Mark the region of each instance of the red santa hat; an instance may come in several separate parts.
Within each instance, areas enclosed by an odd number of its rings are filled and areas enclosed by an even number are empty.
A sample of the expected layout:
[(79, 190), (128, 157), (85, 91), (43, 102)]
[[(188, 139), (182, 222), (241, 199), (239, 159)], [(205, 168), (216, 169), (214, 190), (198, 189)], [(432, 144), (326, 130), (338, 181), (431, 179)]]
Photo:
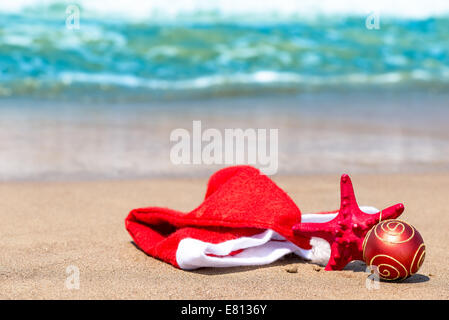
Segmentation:
[[(131, 211), (125, 221), (126, 228), (138, 247), (149, 255), (162, 260), (182, 269), (188, 270), (204, 267), (224, 267), (268, 264), (291, 252), (315, 263), (326, 264), (331, 254), (331, 246), (329, 239), (325, 240), (307, 233), (298, 233), (297, 227), (305, 223), (324, 225), (338, 216), (340, 210), (315, 214), (301, 214), (300, 210), (290, 197), (269, 178), (258, 170), (249, 166), (235, 166), (220, 170), (210, 177), (204, 202), (191, 212), (185, 213), (165, 208), (154, 207), (135, 209)], [(360, 208), (367, 213), (380, 213), (377, 209), (370, 207)]]

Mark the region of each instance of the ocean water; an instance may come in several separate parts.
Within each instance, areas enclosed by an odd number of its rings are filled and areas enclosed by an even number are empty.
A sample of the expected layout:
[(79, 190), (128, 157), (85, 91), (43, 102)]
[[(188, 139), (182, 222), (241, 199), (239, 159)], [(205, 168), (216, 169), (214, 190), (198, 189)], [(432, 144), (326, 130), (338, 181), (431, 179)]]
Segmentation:
[[(79, 99), (121, 101), (148, 101), (154, 99), (174, 99), (252, 95), (276, 93), (293, 93), (356, 90), (429, 90), (447, 92), (449, 84), (449, 5), (447, 1), (422, 2), (398, 1), (394, 6), (386, 1), (375, 2), (339, 1), (173, 1), (40, 1), (23, 0), (0, 3), (0, 97), (36, 97), (52, 99)], [(377, 17), (379, 29), (367, 29), (365, 19)], [(79, 12), (79, 29), (73, 28), (73, 4)]]
[(279, 174), (311, 174), (431, 172), (449, 171), (449, 19), (449, 1), (427, 1), (285, 0), (153, 0), (149, 1), (125, 0), (17, 0), (0, 2), (0, 181), (20, 180), (111, 179), (146, 178), (160, 176), (207, 176), (221, 166), (201, 165), (175, 165), (170, 160), (170, 133), (179, 127), (191, 131), (193, 121), (201, 120), (204, 128), (262, 128), (279, 130)]

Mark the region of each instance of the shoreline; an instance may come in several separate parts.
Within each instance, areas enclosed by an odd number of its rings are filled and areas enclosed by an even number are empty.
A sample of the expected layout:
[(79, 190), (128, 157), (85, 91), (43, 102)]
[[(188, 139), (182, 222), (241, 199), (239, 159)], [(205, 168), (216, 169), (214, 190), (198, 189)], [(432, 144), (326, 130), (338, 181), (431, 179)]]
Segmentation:
[(209, 128), (218, 129), (222, 134), (229, 128), (278, 130), (278, 174), (332, 174), (347, 171), (355, 173), (388, 173), (449, 172), (449, 134), (445, 119), (449, 118), (446, 95), (416, 95), (391, 97), (359, 94), (337, 95), (311, 95), (210, 100), (162, 103), (150, 102), (144, 105), (95, 105), (65, 104), (23, 101), (21, 106), (2, 102), (0, 109), (0, 146), (3, 156), (0, 160), (0, 181), (27, 180), (143, 179), (157, 177), (204, 177), (223, 165), (175, 165), (170, 160), (170, 151), (175, 143), (170, 141), (170, 134), (177, 129), (184, 129), (191, 133), (193, 121), (201, 120), (203, 131)]

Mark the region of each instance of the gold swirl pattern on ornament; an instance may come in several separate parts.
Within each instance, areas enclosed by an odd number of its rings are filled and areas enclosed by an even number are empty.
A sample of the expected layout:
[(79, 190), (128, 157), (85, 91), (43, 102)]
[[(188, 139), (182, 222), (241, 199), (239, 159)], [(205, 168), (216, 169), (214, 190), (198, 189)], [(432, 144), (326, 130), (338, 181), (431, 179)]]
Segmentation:
[[(400, 278), (400, 273), (398, 269), (392, 265), (384, 263), (382, 263), (377, 266), (379, 271), (379, 274), (383, 279), (392, 281), (397, 279)], [(403, 264), (396, 259), (390, 256), (384, 254), (380, 254), (375, 256), (371, 259), (370, 264), (371, 267), (373, 265), (373, 261), (378, 257), (385, 257), (390, 259), (394, 261), (399, 265), (402, 267), (406, 274), (403, 278), (407, 278), (408, 274), (409, 274), (408, 271)], [(381, 272), (381, 266), (388, 267), (395, 270), (397, 272), (397, 276), (395, 278), (391, 279), (387, 278), (391, 275), (390, 271), (389, 271), (384, 268)]]
[[(379, 264), (378, 267), (378, 272), (381, 278), (386, 279), (384, 280), (389, 280), (391, 281), (396, 280), (399, 278), (400, 274), (399, 270), (393, 266), (388, 264)], [(386, 268), (390, 268), (394, 269), (397, 275), (395, 278), (391, 279), (389, 278), (391, 274), (391, 272)], [(381, 267), (383, 268), (381, 272)]]
[(374, 227), (370, 229), (366, 235), (363, 242), (362, 247), (363, 260), (365, 261), (366, 257), (365, 256), (365, 250), (368, 239), (371, 233), (374, 228)]
[[(406, 229), (404, 225), (402, 223), (394, 221), (389, 221), (386, 223), (384, 223), (380, 225), (380, 226), (383, 231), (388, 233), (392, 235), (398, 236), (404, 233), (405, 229)], [(397, 232), (396, 230), (399, 226), (400, 228), (401, 232)], [(394, 225), (392, 228), (391, 225)], [(388, 230), (385, 229), (387, 228)]]
[[(374, 232), (376, 237), (383, 242), (390, 243), (396, 243), (394, 244), (404, 243), (409, 241), (413, 238), (415, 234), (415, 230), (412, 226), (405, 222), (401, 220), (393, 219), (389, 220), (386, 220), (379, 225), (374, 229)], [(377, 227), (380, 226), (383, 231), (387, 233), (392, 234), (389, 232), (393, 231), (397, 228), (397, 225), (401, 225), (402, 229), (401, 233), (393, 234), (394, 236), (398, 236), (402, 234), (405, 230), (405, 225), (409, 226), (411, 228), (412, 232), (412, 233), (409, 238), (406, 239), (401, 241), (392, 241), (386, 240), (380, 237), (377, 233)], [(390, 230), (388, 231), (384, 229), (383, 225), (386, 224), (392, 224), (390, 223), (395, 223), (397, 224), (394, 228), (387, 226)]]
[(426, 251), (424, 250), (420, 257), (418, 261), (418, 269), (421, 267), (424, 260)]
[[(425, 255), (425, 245), (423, 244), (421, 244), (416, 251), (413, 258), (410, 268), (410, 274), (412, 275), (416, 273), (421, 266), (421, 265), (423, 261), (423, 255)], [(412, 269), (414, 265), (415, 260), (419, 251), (420, 251), (421, 247), (424, 247), (424, 249), (419, 258), (417, 264), (417, 268), (415, 273), (412, 272)]]

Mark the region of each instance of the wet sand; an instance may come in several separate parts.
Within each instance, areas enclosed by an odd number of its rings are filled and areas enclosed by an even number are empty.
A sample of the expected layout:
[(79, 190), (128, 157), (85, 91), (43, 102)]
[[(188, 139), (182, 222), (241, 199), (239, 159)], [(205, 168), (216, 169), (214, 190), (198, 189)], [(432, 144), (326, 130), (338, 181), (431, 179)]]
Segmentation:
[[(123, 104), (78, 104), (74, 102), (10, 101), (0, 101), (0, 181), (23, 180), (61, 180), (124, 179), (144, 179), (158, 177), (206, 177), (221, 166), (197, 165), (175, 165), (170, 160), (171, 148), (177, 143), (170, 141), (170, 134), (177, 129), (186, 129), (193, 140), (193, 121), (201, 121), (201, 133), (210, 128), (217, 129), (223, 136), (226, 129), (278, 130), (277, 154), (279, 173), (284, 175), (323, 174), (337, 174), (344, 171), (355, 173), (390, 173), (449, 172), (449, 132), (447, 128), (449, 95), (430, 95), (409, 93), (391, 96), (371, 93), (349, 94), (323, 94), (318, 95), (284, 96), (272, 96), (252, 98), (233, 98), (196, 101), (150, 102), (141, 105)], [(272, 141), (268, 139), (267, 150), (271, 150)], [(202, 148), (208, 143), (203, 140)]]

